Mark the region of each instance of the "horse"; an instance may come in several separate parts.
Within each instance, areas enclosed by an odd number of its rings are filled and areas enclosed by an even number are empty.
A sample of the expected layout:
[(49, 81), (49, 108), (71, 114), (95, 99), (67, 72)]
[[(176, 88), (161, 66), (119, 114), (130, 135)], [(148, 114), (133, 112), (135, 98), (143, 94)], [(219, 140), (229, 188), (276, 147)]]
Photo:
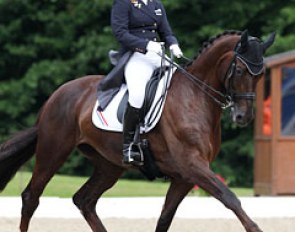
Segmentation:
[[(257, 232), (262, 230), (244, 211), (238, 198), (226, 185), (219, 180), (209, 166), (217, 155), (221, 144), (221, 118), (223, 107), (228, 106), (232, 109), (231, 118), (237, 125), (246, 126), (253, 118), (253, 103), (255, 99), (255, 87), (264, 72), (263, 53), (274, 43), (274, 34), (270, 35), (265, 41), (249, 36), (247, 32), (226, 31), (209, 40), (200, 50), (193, 60), (184, 66), (179, 66), (172, 78), (161, 118), (155, 128), (144, 136), (148, 139), (158, 168), (170, 181), (163, 208), (157, 223), (155, 231), (160, 232), (168, 231), (174, 216), (179, 205), (195, 184), (199, 186), (224, 204), (228, 209), (232, 210), (248, 232)], [(97, 202), (103, 193), (114, 185), (123, 172), (131, 168), (137, 168), (122, 163), (122, 134), (101, 130), (94, 127), (91, 118), (92, 111), (96, 98), (96, 90), (99, 83), (105, 76), (99, 75), (90, 75), (67, 82), (58, 88), (49, 98), (40, 110), (35, 125), (14, 135), (0, 146), (0, 190), (2, 191), (20, 167), (35, 154), (36, 160), (31, 179), (21, 195), (22, 199), (21, 219), (19, 228), (21, 232), (28, 231), (31, 218), (39, 203), (39, 199), (46, 185), (65, 161), (74, 148), (78, 148), (92, 163), (94, 167), (93, 173), (87, 181), (73, 196), (73, 201), (93, 231), (98, 232), (103, 232), (107, 231), (95, 210)]]

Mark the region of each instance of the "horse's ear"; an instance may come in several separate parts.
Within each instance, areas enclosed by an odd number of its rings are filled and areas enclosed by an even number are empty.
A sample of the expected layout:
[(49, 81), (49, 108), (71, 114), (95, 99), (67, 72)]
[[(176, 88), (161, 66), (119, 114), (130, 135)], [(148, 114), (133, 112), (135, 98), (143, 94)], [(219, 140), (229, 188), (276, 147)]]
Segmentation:
[(241, 38), (241, 50), (239, 51), (243, 52), (247, 50), (248, 42), (248, 30), (244, 30), (242, 33)]
[(276, 34), (274, 31), (267, 39), (264, 43), (263, 41), (263, 52), (265, 52), (273, 43), (275, 39)]

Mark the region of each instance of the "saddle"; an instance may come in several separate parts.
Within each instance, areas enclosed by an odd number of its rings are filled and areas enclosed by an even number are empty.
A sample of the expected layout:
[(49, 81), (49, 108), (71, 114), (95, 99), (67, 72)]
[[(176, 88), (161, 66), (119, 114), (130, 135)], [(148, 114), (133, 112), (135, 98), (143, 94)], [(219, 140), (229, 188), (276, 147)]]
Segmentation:
[[(114, 97), (119, 91), (122, 84), (125, 83), (124, 73), (124, 69), (126, 65), (132, 54), (132, 52), (126, 52), (121, 58), (118, 51), (111, 50), (109, 53), (109, 58), (111, 63), (115, 66), (107, 76), (102, 80), (98, 86), (97, 91), (97, 95), (99, 103), (98, 110), (103, 111), (108, 105)], [(140, 111), (140, 118), (142, 122), (146, 114), (151, 107), (154, 98), (156, 93), (157, 87), (162, 77), (164, 76), (165, 72), (168, 68), (166, 65), (155, 70), (151, 78), (146, 86), (144, 104)], [(119, 105), (117, 113), (118, 122), (122, 123), (124, 112), (127, 105), (129, 96), (128, 91), (126, 91)]]
[[(124, 82), (124, 68), (129, 59), (132, 54), (131, 52), (125, 53), (121, 58), (115, 51), (110, 51), (109, 55), (111, 63), (115, 66), (111, 72), (101, 81), (97, 89), (97, 94), (98, 98), (93, 109), (92, 118), (93, 123), (97, 128), (108, 131), (117, 132), (122, 132), (122, 121), (125, 109), (128, 102), (128, 92), (126, 84)], [(144, 158), (144, 164), (138, 168), (150, 181), (158, 177), (164, 177), (157, 166), (152, 152), (149, 146), (149, 141), (146, 139), (140, 139), (138, 134), (148, 132), (154, 128), (159, 120), (164, 107), (167, 94), (167, 90), (170, 85), (171, 78), (176, 68), (170, 68), (165, 66), (156, 70), (155, 71), (146, 86), (145, 97), (144, 103), (140, 113), (141, 123), (140, 127), (136, 130), (137, 138), (139, 139)], [(167, 68), (170, 70), (166, 72)]]

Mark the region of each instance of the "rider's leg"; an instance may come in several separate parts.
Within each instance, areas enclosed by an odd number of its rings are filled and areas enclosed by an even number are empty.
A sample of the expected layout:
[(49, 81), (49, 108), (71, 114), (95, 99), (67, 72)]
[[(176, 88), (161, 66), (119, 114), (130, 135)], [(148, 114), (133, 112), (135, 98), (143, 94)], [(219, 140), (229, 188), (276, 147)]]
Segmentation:
[(126, 164), (138, 162), (139, 164), (142, 160), (141, 155), (138, 151), (134, 151), (134, 149), (132, 149), (132, 144), (134, 140), (135, 131), (137, 126), (139, 122), (139, 115), (140, 109), (133, 107), (128, 103), (124, 114), (123, 123), (123, 162)]
[[(125, 77), (129, 93), (129, 102), (131, 106), (139, 109), (142, 107), (144, 100), (146, 84), (150, 79), (154, 71), (157, 67), (157, 66), (152, 63), (151, 57), (150, 53), (144, 54), (138, 53), (134, 53), (129, 60), (125, 67)], [(158, 58), (157, 56), (154, 58)]]
[(139, 112), (144, 102), (145, 90), (146, 85), (153, 73), (156, 68), (160, 66), (161, 61), (158, 55), (149, 53), (145, 54), (138, 53), (134, 53), (129, 60), (125, 68), (125, 77), (129, 93), (129, 100), (127, 108), (124, 115), (123, 124), (123, 162), (129, 164), (127, 163), (132, 163), (137, 160), (141, 160), (139, 152), (132, 152), (132, 146), (129, 146), (132, 144), (136, 128), (139, 122)]

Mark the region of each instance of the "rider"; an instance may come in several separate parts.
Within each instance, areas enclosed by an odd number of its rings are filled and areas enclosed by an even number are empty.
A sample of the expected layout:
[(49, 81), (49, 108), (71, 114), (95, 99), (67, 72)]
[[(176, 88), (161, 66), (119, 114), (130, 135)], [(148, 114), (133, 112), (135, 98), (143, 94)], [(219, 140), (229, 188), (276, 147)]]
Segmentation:
[(123, 162), (126, 164), (131, 164), (140, 159), (140, 154), (132, 150), (131, 144), (134, 138), (135, 130), (139, 122), (139, 113), (144, 101), (145, 92), (145, 88), (155, 69), (161, 66), (161, 58), (162, 48), (160, 41), (165, 42), (165, 47), (169, 48), (174, 56), (179, 58), (183, 55), (177, 40), (173, 34), (167, 19), (165, 10), (160, 0), (114, 0), (112, 8), (111, 21), (112, 29), (115, 37), (121, 45), (120, 53), (121, 55), (128, 51), (133, 52), (125, 67), (125, 77), (127, 86), (129, 93), (129, 98), (123, 121)]

